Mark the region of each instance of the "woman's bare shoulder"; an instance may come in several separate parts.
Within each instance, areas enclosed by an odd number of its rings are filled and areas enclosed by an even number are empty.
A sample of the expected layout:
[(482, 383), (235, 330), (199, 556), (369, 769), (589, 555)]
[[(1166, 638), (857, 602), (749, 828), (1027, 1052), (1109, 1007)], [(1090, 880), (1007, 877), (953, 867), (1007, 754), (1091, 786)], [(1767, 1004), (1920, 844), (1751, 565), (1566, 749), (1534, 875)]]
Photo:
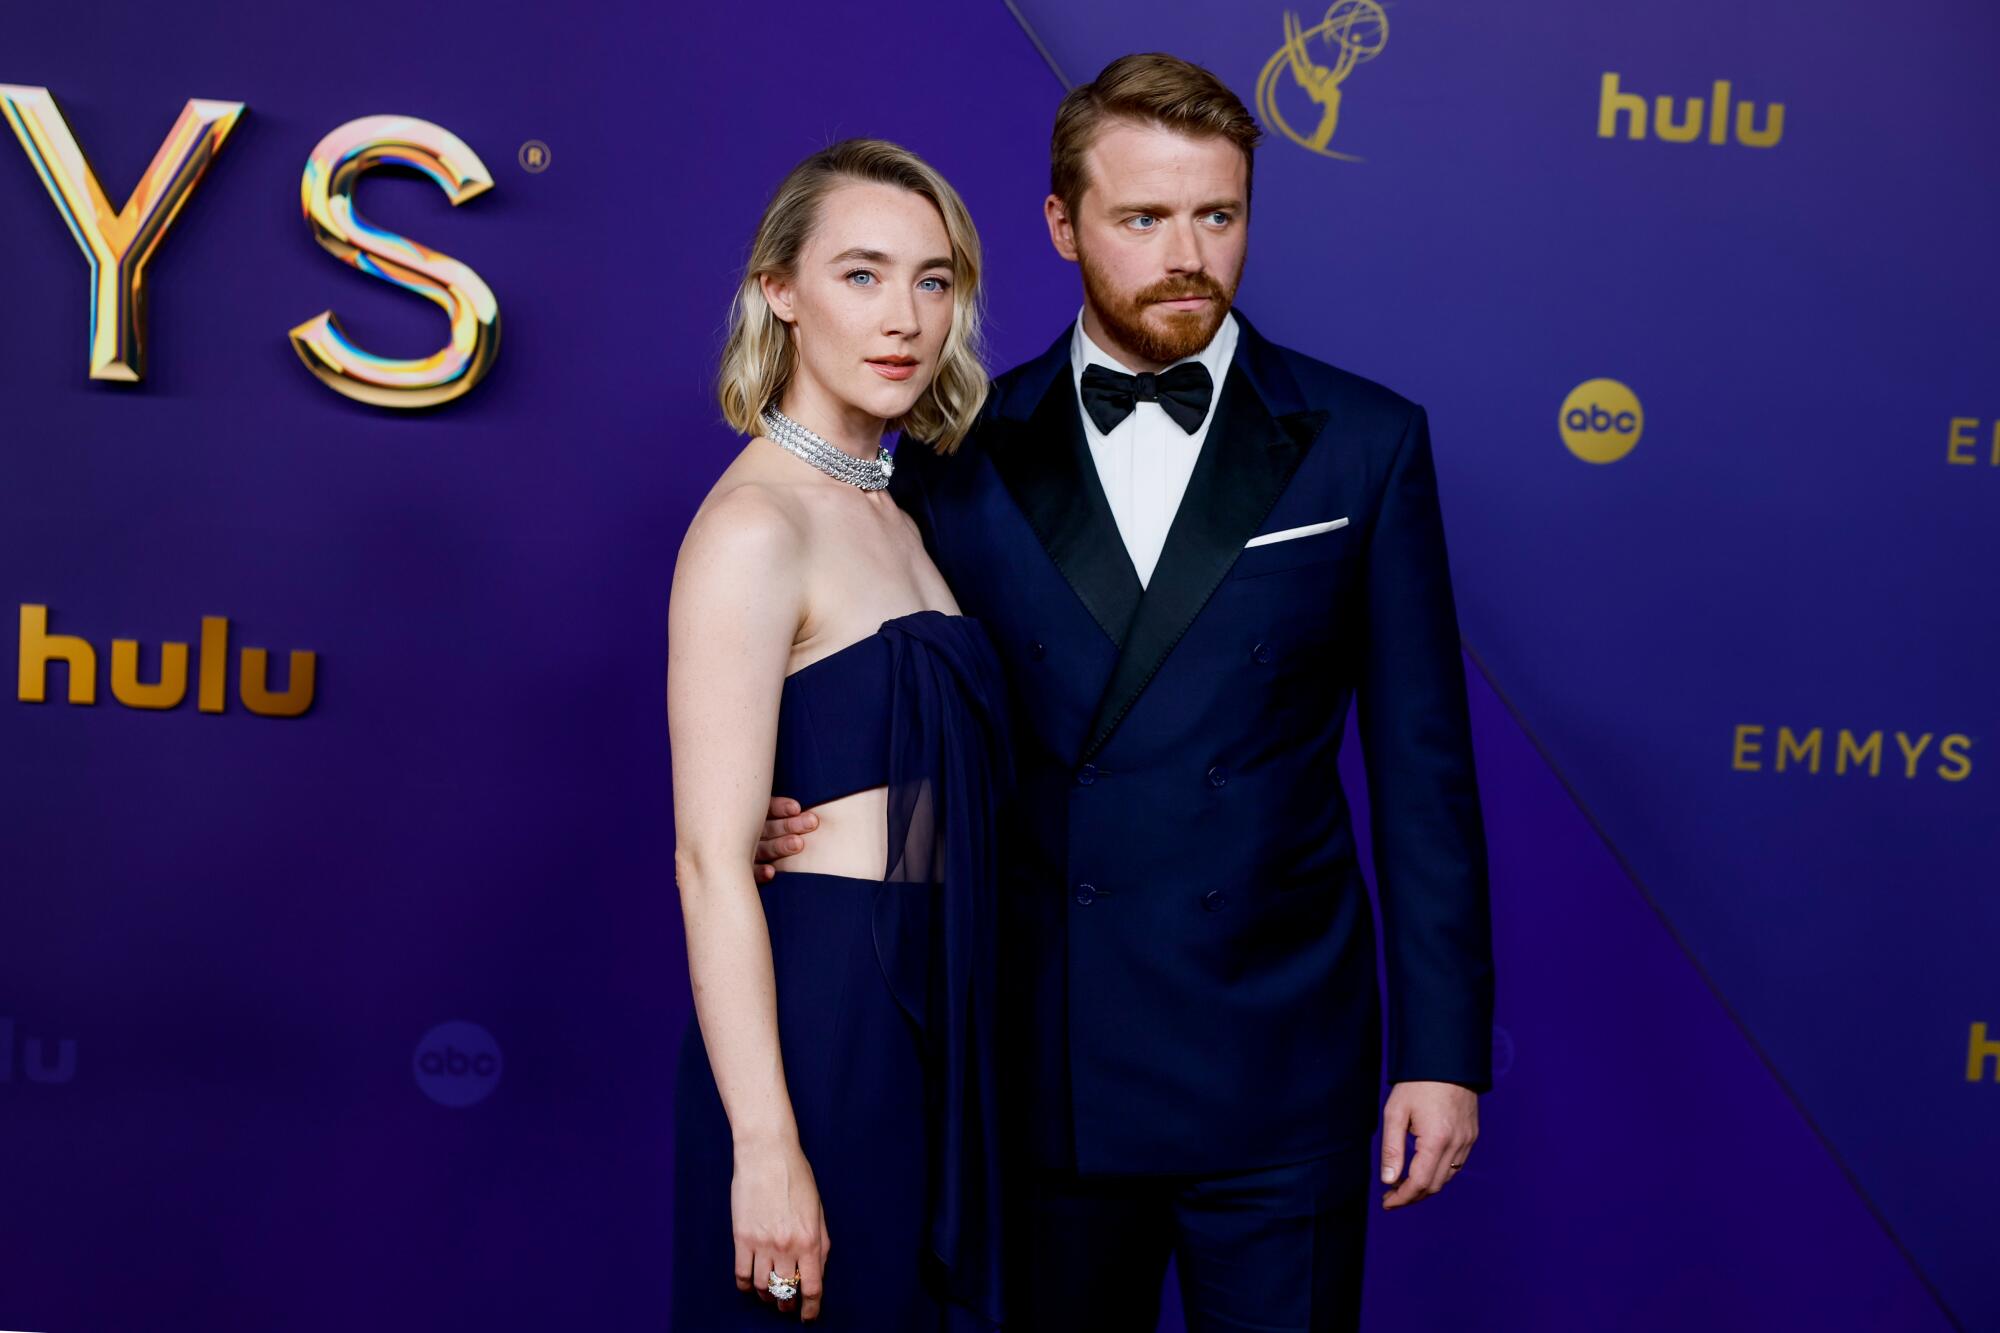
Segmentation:
[(802, 556), (808, 535), (808, 514), (793, 489), (766, 475), (761, 461), (748, 449), (723, 473), (697, 510), (681, 545), (681, 562), (710, 555), (773, 559)]

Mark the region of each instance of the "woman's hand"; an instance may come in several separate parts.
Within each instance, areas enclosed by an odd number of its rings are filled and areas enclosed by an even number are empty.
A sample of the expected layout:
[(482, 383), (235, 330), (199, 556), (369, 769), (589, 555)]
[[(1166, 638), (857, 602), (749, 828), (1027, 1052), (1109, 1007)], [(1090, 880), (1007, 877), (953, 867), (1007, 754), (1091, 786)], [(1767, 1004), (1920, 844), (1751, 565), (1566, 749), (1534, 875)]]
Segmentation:
[[(796, 1140), (780, 1145), (739, 1147), (736, 1152), (731, 1194), (735, 1277), (739, 1290), (757, 1292), (760, 1299), (788, 1313), (797, 1308), (803, 1321), (815, 1320), (820, 1312), (824, 1266), (829, 1246), (823, 1211), (812, 1170)], [(783, 1277), (800, 1273), (799, 1294), (794, 1300), (777, 1302), (767, 1288), (773, 1270)]]

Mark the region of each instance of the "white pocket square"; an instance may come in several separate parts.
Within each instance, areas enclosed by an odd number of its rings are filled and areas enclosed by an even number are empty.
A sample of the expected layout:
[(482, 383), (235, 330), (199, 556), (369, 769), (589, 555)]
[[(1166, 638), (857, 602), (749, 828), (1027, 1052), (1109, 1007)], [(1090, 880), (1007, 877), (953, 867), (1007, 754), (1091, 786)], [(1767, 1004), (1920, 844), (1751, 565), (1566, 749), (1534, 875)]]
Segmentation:
[(1332, 520), (1263, 534), (1250, 539), (1245, 545), (1245, 549), (1316, 535), (1345, 526), (1349, 521), (1346, 516)]

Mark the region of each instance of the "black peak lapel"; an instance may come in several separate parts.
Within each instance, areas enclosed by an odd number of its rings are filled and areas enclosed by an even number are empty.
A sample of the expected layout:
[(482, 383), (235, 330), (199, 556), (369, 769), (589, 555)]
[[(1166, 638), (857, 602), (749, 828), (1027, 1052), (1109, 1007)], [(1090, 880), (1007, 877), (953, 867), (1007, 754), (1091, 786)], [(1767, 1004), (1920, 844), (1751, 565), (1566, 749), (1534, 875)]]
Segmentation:
[(1061, 366), (1025, 421), (1001, 415), (988, 426), (989, 458), (1050, 557), (1107, 636), (1121, 645), (1143, 592), (1101, 486), (1084, 431), (1065, 340)]
[(1226, 376), (1217, 409), (1154, 572), (1121, 643), (1121, 655), (1099, 705), (1082, 758), (1088, 758), (1102, 748), (1222, 581), (1246, 542), (1255, 535), (1329, 417), (1325, 411), (1298, 411), (1274, 418), (1243, 366), (1245, 347), (1241, 347)]

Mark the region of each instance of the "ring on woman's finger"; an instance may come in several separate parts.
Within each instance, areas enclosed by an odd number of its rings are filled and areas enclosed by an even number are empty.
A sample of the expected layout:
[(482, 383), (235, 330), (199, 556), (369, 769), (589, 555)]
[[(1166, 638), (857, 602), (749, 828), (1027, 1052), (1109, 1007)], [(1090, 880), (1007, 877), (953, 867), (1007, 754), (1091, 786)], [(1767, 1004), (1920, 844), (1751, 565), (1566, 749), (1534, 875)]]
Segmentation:
[(789, 1301), (797, 1296), (802, 1275), (796, 1268), (788, 1277), (781, 1276), (774, 1267), (769, 1274), (766, 1290), (779, 1301)]

